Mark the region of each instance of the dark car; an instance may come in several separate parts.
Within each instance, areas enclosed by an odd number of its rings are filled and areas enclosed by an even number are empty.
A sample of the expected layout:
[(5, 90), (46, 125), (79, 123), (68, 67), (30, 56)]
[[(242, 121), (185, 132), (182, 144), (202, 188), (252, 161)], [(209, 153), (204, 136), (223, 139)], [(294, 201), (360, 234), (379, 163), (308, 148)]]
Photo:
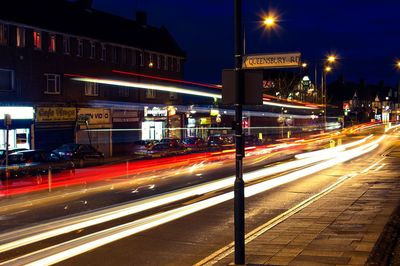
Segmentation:
[[(15, 152), (9, 155), (7, 168), (10, 174), (11, 179), (12, 178), (28, 176), (39, 176), (46, 175), (50, 168), (53, 173), (74, 168), (74, 164), (70, 161), (66, 161), (61, 158), (56, 154), (52, 152), (47, 152), (40, 150), (25, 150), (23, 151)], [(7, 162), (3, 161), (0, 167), (0, 175), (4, 180), (6, 169), (6, 163)]]
[(150, 147), (144, 152), (140, 155), (142, 155), (146, 157), (155, 158), (171, 156), (182, 155), (187, 153), (187, 149), (182, 145), (177, 146), (173, 144), (162, 143), (158, 143)]
[[(0, 165), (2, 161), (5, 160), (6, 156), (6, 150), (4, 149), (0, 149)], [(12, 154), (12, 153), (21, 151), (28, 150), (24, 148), (16, 148), (14, 149), (10, 149), (8, 150), (8, 154)]]
[(60, 147), (52, 151), (56, 154), (65, 160), (77, 161), (94, 160), (92, 161), (99, 160), (105, 159), (104, 158), (104, 154), (96, 150), (95, 148), (88, 144), (65, 144)]
[(213, 135), (208, 137), (208, 142), (207, 140), (208, 146), (212, 149), (230, 149), (234, 148), (235, 144), (235, 139), (233, 135)]
[(208, 145), (207, 144), (202, 138), (196, 137), (186, 137), (188, 138), (184, 138), (182, 141), (183, 146), (187, 148), (190, 151), (201, 151), (206, 150)]
[(165, 138), (161, 139), (160, 143), (163, 144), (170, 144), (174, 146), (178, 146), (181, 145), (181, 140), (177, 138)]
[(256, 146), (261, 145), (263, 144), (262, 140), (261, 140), (254, 135), (245, 135), (245, 146)]
[(156, 140), (138, 140), (133, 143), (132, 152), (134, 154), (143, 154), (143, 152), (146, 152), (149, 148), (159, 142), (155, 141)]

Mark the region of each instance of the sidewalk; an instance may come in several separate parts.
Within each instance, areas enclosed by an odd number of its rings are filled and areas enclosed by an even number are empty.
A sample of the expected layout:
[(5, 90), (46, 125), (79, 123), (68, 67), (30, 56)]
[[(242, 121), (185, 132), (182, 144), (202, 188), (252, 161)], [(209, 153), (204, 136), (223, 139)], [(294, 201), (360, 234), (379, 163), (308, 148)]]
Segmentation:
[[(396, 240), (393, 240), (393, 232), (400, 228), (387, 223), (396, 217), (394, 212), (398, 206), (400, 197), (400, 179), (398, 174), (400, 167), (400, 148), (398, 147), (386, 156), (383, 161), (366, 173), (350, 178), (334, 190), (259, 236), (246, 245), (246, 265), (253, 265), (386, 265), (387, 261), (379, 261), (385, 257), (390, 259)], [(234, 260), (233, 253), (218, 261), (215, 265), (233, 265)]]

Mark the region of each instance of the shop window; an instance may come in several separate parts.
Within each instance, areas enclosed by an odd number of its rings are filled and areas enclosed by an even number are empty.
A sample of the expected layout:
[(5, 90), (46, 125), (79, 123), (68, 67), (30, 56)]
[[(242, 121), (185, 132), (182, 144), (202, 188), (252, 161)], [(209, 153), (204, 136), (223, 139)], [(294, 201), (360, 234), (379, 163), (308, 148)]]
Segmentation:
[(56, 52), (56, 36), (54, 35), (49, 35), (49, 52)]
[(56, 74), (45, 74), (46, 83), (46, 87), (44, 93), (47, 94), (60, 94), (61, 92), (60, 75)]
[(95, 59), (96, 55), (95, 57), (96, 53), (96, 46), (94, 42), (92, 40), (90, 43), (91, 50), (90, 48), (90, 57), (91, 59)]
[(0, 91), (10, 91), (14, 89), (14, 71), (12, 70), (4, 69), (0, 69)]
[(146, 98), (148, 99), (152, 99), (156, 98), (156, 94), (155, 90), (151, 89), (147, 89), (146, 92)]
[(70, 37), (66, 36), (63, 36), (63, 46), (64, 54), (69, 55), (70, 53)]
[(99, 87), (97, 83), (96, 83), (89, 82), (85, 83), (85, 96), (99, 96)]
[(129, 88), (123, 87), (119, 87), (119, 96), (122, 97), (129, 97)]
[(34, 49), (39, 50), (43, 49), (42, 48), (42, 35), (40, 31), (35, 31), (33, 32), (34, 44)]
[(21, 48), (26, 46), (25, 29), (21, 27), (17, 27), (16, 30), (16, 46)]
[(84, 53), (84, 47), (83, 40), (79, 39), (76, 41), (78, 41), (78, 45), (77, 54), (78, 57), (83, 57)]

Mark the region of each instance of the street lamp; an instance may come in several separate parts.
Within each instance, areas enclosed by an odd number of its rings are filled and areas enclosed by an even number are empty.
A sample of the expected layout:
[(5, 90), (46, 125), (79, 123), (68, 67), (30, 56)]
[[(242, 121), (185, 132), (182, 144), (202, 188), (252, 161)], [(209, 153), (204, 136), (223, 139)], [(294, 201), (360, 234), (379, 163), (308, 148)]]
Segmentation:
[(303, 67), (301, 68), (307, 68), (308, 64), (304, 62), (303, 62), (301, 66)]
[[(262, 25), (267, 29), (272, 29), (276, 27), (277, 25), (277, 21), (278, 21), (276, 16), (271, 14), (272, 15), (268, 15), (263, 18)], [(244, 23), (243, 26), (243, 55), (246, 55), (246, 28)]]
[(337, 59), (335, 55), (330, 55), (327, 57), (327, 61), (330, 63), (334, 63), (336, 60)]

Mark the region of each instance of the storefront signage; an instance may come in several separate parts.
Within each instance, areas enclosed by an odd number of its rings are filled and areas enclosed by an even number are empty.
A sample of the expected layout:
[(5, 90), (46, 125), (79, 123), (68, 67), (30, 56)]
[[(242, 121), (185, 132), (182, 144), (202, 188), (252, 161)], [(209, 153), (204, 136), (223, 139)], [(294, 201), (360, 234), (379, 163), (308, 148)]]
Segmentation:
[(113, 110), (113, 122), (119, 123), (138, 122), (139, 120), (138, 115), (138, 111), (130, 110)]
[(28, 107), (10, 106), (1, 106), (0, 109), (0, 119), (3, 119), (5, 114), (9, 114), (13, 120), (20, 119), (34, 120), (33, 119), (34, 115), (34, 111), (33, 107)]
[(60, 122), (75, 121), (77, 116), (76, 108), (66, 107), (38, 107), (36, 110), (36, 122)]
[(252, 55), (244, 56), (243, 59), (242, 67), (245, 69), (270, 68), (274, 68), (295, 67), (299, 67), (301, 62), (300, 58), (302, 53), (295, 52), (297, 53), (274, 54), (266, 54)]
[(206, 117), (204, 118), (200, 118), (200, 124), (203, 125), (210, 125), (211, 123), (211, 117)]
[(168, 109), (165, 107), (159, 108), (161, 107), (152, 107), (152, 108), (145, 106), (144, 109), (144, 117), (166, 117), (168, 113)]
[(89, 125), (100, 124), (110, 124), (111, 122), (111, 117), (110, 113), (111, 113), (109, 109), (95, 108), (82, 108), (78, 109), (78, 116), (85, 115), (86, 115), (90, 117), (89, 121)]

